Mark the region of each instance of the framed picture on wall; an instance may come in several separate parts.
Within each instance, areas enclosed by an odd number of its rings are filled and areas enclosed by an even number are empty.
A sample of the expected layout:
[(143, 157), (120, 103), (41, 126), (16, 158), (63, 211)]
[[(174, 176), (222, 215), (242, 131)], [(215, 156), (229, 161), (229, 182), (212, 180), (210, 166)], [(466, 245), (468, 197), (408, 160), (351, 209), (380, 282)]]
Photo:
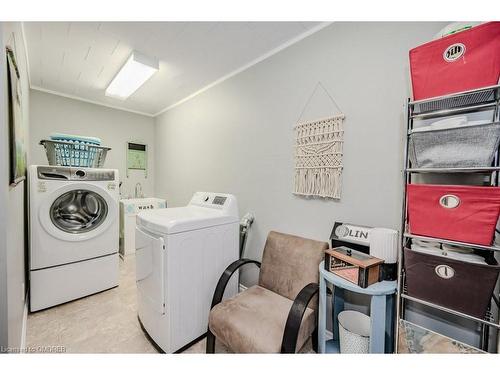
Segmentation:
[(10, 147), (10, 184), (14, 186), (26, 178), (26, 157), (25, 134), (25, 126), (22, 111), (22, 97), (20, 76), (14, 52), (11, 48), (6, 47), (7, 63), (8, 106), (9, 139)]
[(127, 142), (127, 177), (129, 177), (129, 170), (140, 170), (144, 171), (145, 177), (147, 179), (147, 145), (142, 143), (136, 142)]

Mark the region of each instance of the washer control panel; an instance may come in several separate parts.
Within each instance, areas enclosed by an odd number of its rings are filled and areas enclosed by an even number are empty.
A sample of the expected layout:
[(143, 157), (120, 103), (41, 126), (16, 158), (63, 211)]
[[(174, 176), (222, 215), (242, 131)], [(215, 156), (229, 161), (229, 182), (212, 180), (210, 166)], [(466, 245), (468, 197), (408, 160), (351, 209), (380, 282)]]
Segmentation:
[(212, 201), (212, 204), (219, 205), (224, 205), (225, 201), (226, 201), (227, 197), (223, 196), (215, 196)]
[(71, 173), (71, 180), (75, 180), (98, 181), (113, 181), (115, 178), (115, 171), (111, 170), (92, 168), (93, 169), (87, 168), (72, 168)]
[(111, 169), (87, 168), (52, 166), (37, 166), (37, 172), (38, 178), (44, 180), (66, 180), (97, 181), (114, 181), (116, 177), (116, 171)]
[(230, 194), (221, 193), (203, 192), (196, 192), (193, 196), (189, 204), (223, 211), (226, 214), (231, 215), (238, 216), (238, 211), (236, 199), (234, 195)]

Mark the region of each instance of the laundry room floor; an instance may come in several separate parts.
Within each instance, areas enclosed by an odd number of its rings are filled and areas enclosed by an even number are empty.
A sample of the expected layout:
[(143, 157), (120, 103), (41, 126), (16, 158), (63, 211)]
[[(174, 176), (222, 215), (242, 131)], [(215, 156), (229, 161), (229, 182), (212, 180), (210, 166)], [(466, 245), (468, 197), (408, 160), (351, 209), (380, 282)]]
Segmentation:
[[(27, 322), (26, 345), (29, 353), (158, 353), (157, 349), (147, 338), (139, 323), (137, 316), (137, 305), (135, 275), (135, 257), (132, 255), (120, 260), (120, 278), (118, 287), (48, 309), (29, 314)], [(186, 349), (183, 353), (205, 353), (205, 339)], [(217, 344), (216, 353), (227, 353), (227, 349)]]
[(125, 261), (120, 259), (120, 278), (118, 287), (61, 305), (28, 315), (26, 345), (29, 351), (43, 352), (52, 350), (73, 353), (158, 353), (154, 346), (149, 342), (141, 328), (137, 316), (137, 307), (135, 276), (135, 256), (128, 256)]
[[(139, 323), (137, 316), (137, 293), (135, 279), (135, 257), (132, 255), (120, 260), (120, 278), (118, 287), (48, 309), (29, 314), (27, 322), (26, 345), (28, 353), (158, 353), (157, 349), (147, 338)], [(196, 354), (205, 353), (205, 338), (182, 352)], [(228, 353), (228, 349), (216, 342), (216, 353)], [(301, 352), (312, 352), (310, 344)]]

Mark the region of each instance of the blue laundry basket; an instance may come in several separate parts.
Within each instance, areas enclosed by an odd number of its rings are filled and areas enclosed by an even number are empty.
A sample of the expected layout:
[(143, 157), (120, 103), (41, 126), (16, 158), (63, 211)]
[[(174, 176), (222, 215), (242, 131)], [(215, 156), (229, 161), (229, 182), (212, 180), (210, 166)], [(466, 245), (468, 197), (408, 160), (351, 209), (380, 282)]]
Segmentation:
[(56, 139), (43, 140), (39, 143), (45, 147), (49, 165), (59, 166), (82, 167), (99, 168), (103, 167), (107, 153), (111, 148), (98, 145), (85, 137), (79, 140), (74, 137), (72, 139), (64, 140)]

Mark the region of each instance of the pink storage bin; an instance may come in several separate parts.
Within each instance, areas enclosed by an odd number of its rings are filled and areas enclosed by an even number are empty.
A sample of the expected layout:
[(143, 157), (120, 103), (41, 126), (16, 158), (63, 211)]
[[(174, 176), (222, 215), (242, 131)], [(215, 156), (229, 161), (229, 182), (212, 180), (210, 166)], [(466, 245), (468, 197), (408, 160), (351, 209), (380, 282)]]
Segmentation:
[(413, 99), (420, 100), (494, 85), (498, 84), (500, 75), (500, 22), (488, 22), (465, 31), (429, 42), (413, 49), (409, 52)]
[(407, 186), (408, 196), (408, 213), (409, 229), (411, 234), (439, 238), (488, 246), (493, 242), (496, 224), (500, 213), (500, 187), (441, 185), (410, 184)]

